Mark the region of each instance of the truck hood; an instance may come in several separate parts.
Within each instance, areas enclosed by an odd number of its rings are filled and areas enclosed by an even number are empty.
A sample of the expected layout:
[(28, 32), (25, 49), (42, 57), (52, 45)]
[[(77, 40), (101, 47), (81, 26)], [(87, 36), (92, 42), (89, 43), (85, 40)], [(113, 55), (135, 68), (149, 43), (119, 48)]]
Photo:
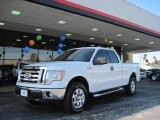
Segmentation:
[(68, 65), (66, 66), (80, 65), (85, 64), (86, 65), (90, 62), (86, 62), (74, 61), (55, 61), (57, 62), (54, 61), (52, 62), (46, 62), (34, 63), (26, 66), (33, 66), (46, 67), (50, 68), (50, 67), (54, 68), (52, 67), (62, 67)]

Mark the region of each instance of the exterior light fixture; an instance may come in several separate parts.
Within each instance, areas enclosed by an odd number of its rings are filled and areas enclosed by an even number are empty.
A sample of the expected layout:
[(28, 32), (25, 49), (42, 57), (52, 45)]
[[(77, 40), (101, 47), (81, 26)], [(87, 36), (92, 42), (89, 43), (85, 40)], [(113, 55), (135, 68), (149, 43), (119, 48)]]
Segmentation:
[(39, 28), (37, 28), (37, 29), (35, 30), (39, 32), (43, 30)]
[(141, 38), (137, 38), (133, 40), (139, 41), (140, 39)]
[(61, 24), (65, 24), (67, 22), (65, 21), (59, 21), (56, 23)]
[(124, 36), (122, 34), (118, 34), (115, 36), (119, 37)]
[(100, 30), (96, 28), (92, 28), (94, 29), (90, 29), (93, 31), (95, 31), (93, 32)]
[(107, 42), (110, 44), (111, 44), (114, 42), (112, 41)]
[(156, 42), (149, 42), (149, 44), (154, 44)]
[(29, 36), (24, 35), (23, 38), (27, 38)]
[(96, 45), (91, 45), (89, 46), (94, 47)]
[(67, 33), (66, 36), (71, 36), (73, 34)]
[(0, 22), (0, 26), (4, 26), (6, 24), (4, 22)]
[(17, 42), (21, 42), (23, 40), (17, 39), (16, 40)]
[(124, 46), (128, 46), (128, 44), (124, 44)]
[(13, 15), (17, 16), (21, 15), (21, 12), (16, 10), (12, 10), (11, 13)]
[(89, 38), (90, 40), (94, 40), (96, 38)]

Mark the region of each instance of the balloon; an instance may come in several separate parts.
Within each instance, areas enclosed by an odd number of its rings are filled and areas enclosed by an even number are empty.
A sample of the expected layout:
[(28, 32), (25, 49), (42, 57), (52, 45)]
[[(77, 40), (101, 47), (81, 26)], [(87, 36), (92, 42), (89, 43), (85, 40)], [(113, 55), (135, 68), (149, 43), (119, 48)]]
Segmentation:
[(62, 42), (61, 44), (60, 42), (58, 45), (59, 48), (62, 48), (63, 46)]
[(61, 36), (60, 39), (62, 42), (65, 40), (65, 36)]
[(57, 51), (58, 54), (61, 54), (62, 53), (62, 49), (59, 48)]
[(42, 40), (42, 36), (41, 35), (37, 35), (36, 38), (37, 41), (41, 41)]
[(24, 53), (29, 53), (30, 50), (29, 46), (25, 46), (23, 49)]
[(30, 46), (33, 46), (35, 44), (34, 40), (30, 40), (29, 43)]

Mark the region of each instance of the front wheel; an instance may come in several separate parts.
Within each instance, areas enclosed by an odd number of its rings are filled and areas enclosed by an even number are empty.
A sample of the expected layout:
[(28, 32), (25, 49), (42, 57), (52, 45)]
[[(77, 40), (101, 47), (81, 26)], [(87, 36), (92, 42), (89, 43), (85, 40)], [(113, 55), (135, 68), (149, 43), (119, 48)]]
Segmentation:
[(134, 95), (136, 92), (136, 78), (132, 76), (131, 76), (130, 80), (127, 86), (125, 86), (125, 93), (130, 96)]
[(67, 112), (71, 112), (78, 113), (83, 111), (86, 106), (88, 98), (88, 93), (86, 87), (81, 83), (72, 83), (67, 91), (67, 92), (64, 99), (64, 108)]
[(157, 75), (153, 74), (151, 77), (151, 78), (153, 81), (157, 81), (158, 79)]

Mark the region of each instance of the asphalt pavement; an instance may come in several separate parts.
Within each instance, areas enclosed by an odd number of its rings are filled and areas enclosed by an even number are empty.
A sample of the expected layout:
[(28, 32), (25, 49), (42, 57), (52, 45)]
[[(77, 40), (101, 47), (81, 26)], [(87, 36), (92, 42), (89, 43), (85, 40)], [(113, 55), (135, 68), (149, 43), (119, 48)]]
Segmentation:
[(81, 113), (77, 114), (73, 114), (67, 113), (64, 111), (62, 106), (51, 103), (45, 103), (34, 105), (32, 105), (25, 100), (25, 99), (21, 97), (17, 97), (15, 93), (13, 92), (0, 92), (0, 120), (118, 120), (116, 119), (125, 120), (159, 120), (160, 118), (160, 81), (141, 80), (138, 84), (137, 89), (137, 93), (133, 96), (126, 96), (123, 90), (110, 94), (100, 97), (91, 100), (87, 108)]

